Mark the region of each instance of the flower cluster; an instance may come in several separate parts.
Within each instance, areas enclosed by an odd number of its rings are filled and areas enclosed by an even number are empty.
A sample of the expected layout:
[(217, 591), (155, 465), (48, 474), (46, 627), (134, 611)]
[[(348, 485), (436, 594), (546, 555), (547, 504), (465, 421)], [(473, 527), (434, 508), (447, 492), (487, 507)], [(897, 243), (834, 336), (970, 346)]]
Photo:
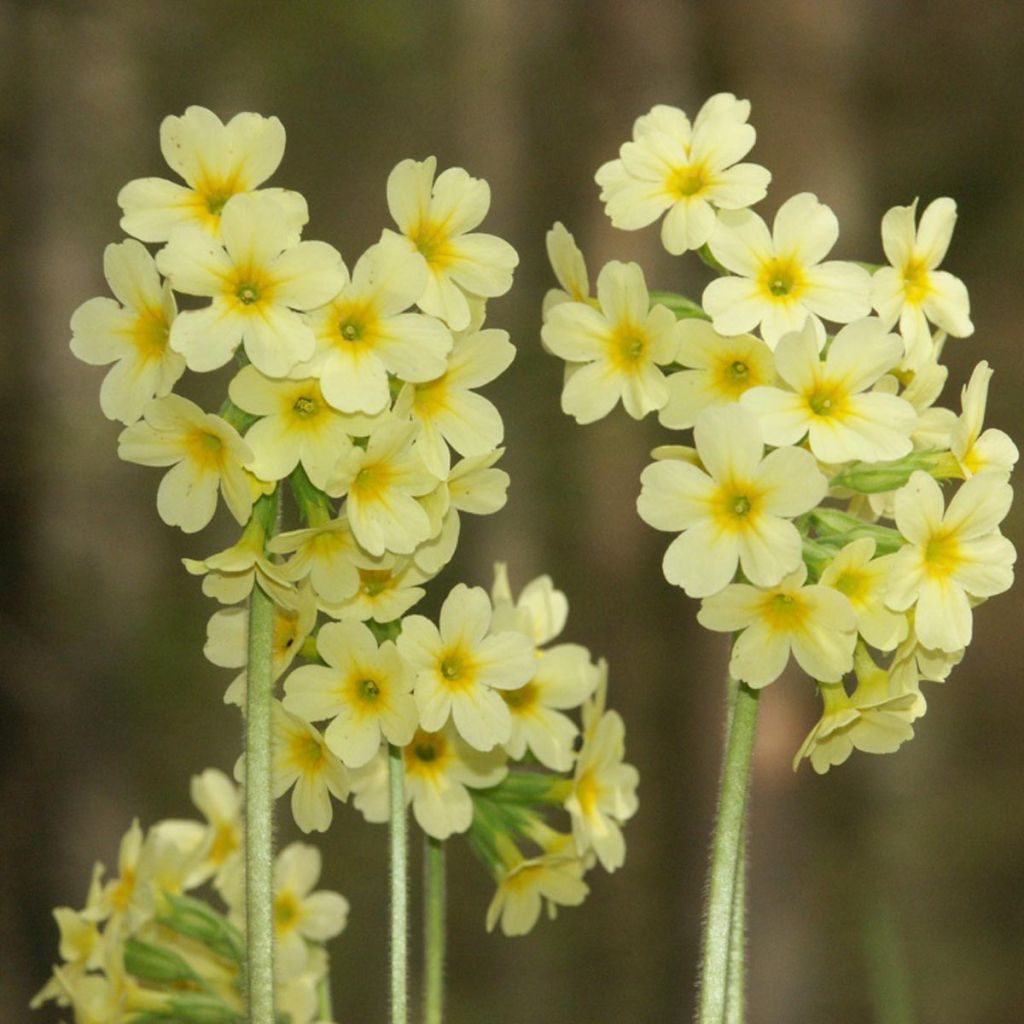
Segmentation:
[[(245, 1016), (241, 986), (244, 955), (241, 797), (231, 780), (214, 768), (192, 779), (191, 798), (205, 820), (163, 820), (144, 832), (137, 819), (121, 840), (116, 878), (104, 881), (104, 865), (96, 863), (83, 909), (60, 907), (53, 912), (60, 932), (61, 963), (32, 1003), (35, 1008), (50, 1000), (71, 1009), (75, 1019), (92, 1024), (116, 1024), (143, 1019), (243, 1023)], [(328, 957), (324, 943), (345, 929), (348, 902), (336, 892), (315, 889), (322, 867), (317, 849), (294, 842), (279, 853), (275, 867), (274, 927), (277, 950), (278, 1007), (295, 1024), (309, 1024), (318, 1019), (319, 987), (327, 983)], [(220, 911), (212, 904), (214, 893), (225, 907)]]
[[(780, 677), (791, 657), (817, 684), (825, 711), (798, 753), (822, 773), (857, 750), (890, 753), (913, 735), (913, 723), (927, 709), (919, 683), (945, 680), (971, 640), (973, 608), (1012, 585), (1015, 549), (999, 530), (1013, 500), (1009, 477), (1019, 452), (1006, 433), (983, 425), (992, 370), (980, 361), (962, 392), (959, 412), (936, 405), (949, 373), (940, 360), (946, 339), (973, 333), (966, 287), (941, 269), (957, 214), (952, 199), (936, 199), (917, 219), (917, 203), (886, 212), (880, 229), (887, 266), (827, 259), (839, 236), (834, 212), (808, 192), (783, 201), (771, 226), (748, 208), (765, 196), (770, 174), (756, 165), (736, 163), (754, 146), (749, 103), (723, 93), (708, 100), (692, 124), (681, 111), (660, 105), (636, 121), (632, 140), (596, 174), (612, 225), (630, 230), (649, 225), (665, 212), (661, 239), (671, 254), (695, 250), (718, 276), (705, 287), (700, 303), (669, 292), (650, 294), (640, 266), (612, 261), (600, 271), (592, 297), (585, 260), (565, 227), (555, 224), (547, 248), (560, 286), (545, 297), (542, 337), (546, 349), (567, 362), (562, 408), (580, 423), (596, 421), (621, 403), (633, 419), (653, 412), (666, 429), (692, 432), (693, 444), (660, 446), (641, 477), (639, 516), (656, 529), (675, 534), (662, 562), (666, 579), (703, 603), (697, 619), (710, 630), (734, 633), (731, 673), (751, 687), (764, 687)], [(938, 481), (959, 481), (948, 501)]]

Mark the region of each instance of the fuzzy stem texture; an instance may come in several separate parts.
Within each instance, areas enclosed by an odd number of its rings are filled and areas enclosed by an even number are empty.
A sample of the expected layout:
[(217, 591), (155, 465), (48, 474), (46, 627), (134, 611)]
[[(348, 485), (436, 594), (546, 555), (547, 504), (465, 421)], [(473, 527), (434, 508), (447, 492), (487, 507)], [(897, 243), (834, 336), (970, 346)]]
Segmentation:
[(731, 712), (724, 753), (718, 811), (709, 869), (708, 897), (704, 925), (697, 1024), (733, 1024), (738, 1019), (728, 1015), (731, 974), (734, 987), (742, 987), (743, 972), (742, 963), (732, 962), (734, 923), (742, 919), (743, 910), (734, 906), (738, 889), (742, 889), (745, 875), (739, 865), (744, 856), (746, 807), (758, 704), (758, 693), (737, 680), (729, 679)]
[(404, 786), (404, 767), (402, 749), (389, 744), (389, 782), (390, 886), (391, 928), (390, 967), (391, 1024), (408, 1024), (408, 841)]
[(245, 737), (245, 821), (246, 907), (246, 989), (249, 1023), (254, 1024), (274, 1024), (274, 889), (272, 759), (272, 652), (274, 617), (274, 604), (256, 582), (252, 591), (249, 607)]
[(425, 993), (424, 1016), (425, 1024), (441, 1024), (443, 1017), (444, 972), (446, 937), (445, 909), (446, 911), (445, 851), (443, 842), (428, 836), (425, 849), (425, 909), (424, 952)]

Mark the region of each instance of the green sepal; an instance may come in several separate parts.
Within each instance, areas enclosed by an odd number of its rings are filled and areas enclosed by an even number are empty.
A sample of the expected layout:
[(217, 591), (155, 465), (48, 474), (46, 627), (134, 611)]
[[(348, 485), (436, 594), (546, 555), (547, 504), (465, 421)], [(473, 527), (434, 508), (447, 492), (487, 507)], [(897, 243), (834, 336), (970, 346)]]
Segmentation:
[(388, 640), (394, 641), (401, 634), (402, 628), (401, 618), (383, 623), (370, 619), (365, 623), (373, 634), (379, 645)]
[(289, 484), (303, 522), (312, 527), (323, 525), (334, 518), (334, 512), (327, 495), (313, 485), (300, 462), (289, 476)]
[(564, 802), (567, 780), (561, 776), (539, 772), (517, 771), (510, 772), (502, 782), (495, 786), (481, 791), (488, 800), (504, 804), (509, 803), (529, 806), (536, 804), (550, 804), (559, 806)]
[(818, 508), (808, 514), (808, 520), (814, 526), (816, 533), (815, 541), (819, 545), (826, 545), (837, 550), (854, 540), (864, 537), (870, 537), (875, 540), (877, 555), (892, 553), (900, 549), (905, 542), (901, 534), (895, 529), (868, 522), (836, 509), (826, 508)]
[(676, 293), (664, 291), (650, 291), (649, 296), (651, 306), (662, 305), (671, 310), (678, 320), (695, 318), (710, 319), (699, 303)]
[(173, 985), (188, 984), (205, 989), (205, 982), (179, 954), (169, 949), (130, 937), (124, 941), (123, 956), (125, 970), (139, 980), (161, 984)]
[(260, 417), (251, 414), (240, 408), (227, 397), (221, 407), (218, 414), (240, 434), (244, 434)]
[(697, 250), (697, 254), (704, 263), (718, 274), (722, 276), (728, 276), (731, 272), (715, 258), (710, 249), (709, 245), (706, 243)]
[(925, 471), (937, 479), (959, 477), (963, 475), (955, 457), (948, 451), (931, 450), (912, 453), (901, 459), (885, 462), (854, 462), (830, 479), (829, 483), (831, 488), (842, 488), (863, 494), (882, 493), (898, 490), (906, 484), (913, 472), (920, 470)]
[(171, 909), (169, 913), (157, 918), (158, 923), (179, 934), (198, 941), (218, 956), (240, 965), (244, 958), (244, 942), (241, 932), (226, 919), (203, 901), (188, 896), (165, 893), (166, 900)]
[(254, 502), (251, 517), (245, 529), (256, 528), (260, 529), (265, 537), (272, 536), (276, 529), (279, 500), (279, 488), (275, 487), (274, 491), (268, 495), (262, 495)]
[[(166, 1010), (146, 1013), (133, 1018), (132, 1024), (244, 1024), (245, 1019), (243, 1015), (232, 1009), (216, 997), (196, 995), (185, 995), (169, 998)], [(279, 1016), (278, 1020), (284, 1022), (289, 1018)]]

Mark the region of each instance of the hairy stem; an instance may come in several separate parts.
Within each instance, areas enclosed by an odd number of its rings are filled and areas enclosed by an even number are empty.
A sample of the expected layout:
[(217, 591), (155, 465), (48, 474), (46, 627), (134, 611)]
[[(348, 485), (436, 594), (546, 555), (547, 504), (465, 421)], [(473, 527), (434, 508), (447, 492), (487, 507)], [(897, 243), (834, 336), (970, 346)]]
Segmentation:
[(758, 693), (737, 680), (729, 679), (731, 712), (724, 753), (717, 821), (712, 845), (707, 904), (704, 926), (697, 1021), (701, 1024), (725, 1024), (738, 1018), (727, 1017), (731, 974), (736, 987), (742, 987), (743, 969), (732, 957), (734, 922), (742, 918), (743, 910), (734, 906), (738, 891), (742, 888), (746, 873), (738, 866), (745, 855), (745, 826), (747, 797), (758, 706)]
[(249, 607), (245, 734), (245, 822), (246, 906), (246, 990), (249, 1021), (253, 1024), (274, 1024), (274, 889), (272, 759), (273, 672), (272, 659), (274, 604), (256, 582), (253, 587)]
[(408, 1017), (408, 841), (404, 786), (404, 767), (402, 749), (389, 744), (389, 788), (390, 808), (389, 823), (390, 845), (390, 927), (391, 931), (390, 966), (391, 1024), (406, 1024)]
[(443, 1017), (443, 996), (446, 930), (445, 911), (446, 907), (445, 850), (442, 841), (428, 836), (425, 849), (425, 896), (424, 963), (425, 985), (424, 1024), (441, 1024)]

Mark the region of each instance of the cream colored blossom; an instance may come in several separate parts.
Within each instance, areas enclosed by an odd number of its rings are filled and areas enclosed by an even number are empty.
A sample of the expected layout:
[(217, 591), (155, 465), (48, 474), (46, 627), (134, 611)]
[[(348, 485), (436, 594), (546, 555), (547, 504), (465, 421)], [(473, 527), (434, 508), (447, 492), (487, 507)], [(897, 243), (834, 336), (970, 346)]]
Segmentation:
[(423, 259), (392, 236), (386, 236), (359, 258), (350, 277), (342, 265), (343, 283), (337, 295), (330, 302), (310, 313), (309, 322), (316, 336), (316, 350), (311, 360), (300, 365), (295, 372), (318, 378), (326, 400), (339, 411), (374, 414), (382, 411), (390, 402), (389, 373), (404, 381), (423, 382), (443, 374), (452, 344), (451, 332), (439, 319), (407, 310), (421, 297), (428, 278)]
[(658, 411), (659, 422), (669, 429), (685, 429), (693, 426), (696, 415), (707, 406), (735, 404), (749, 388), (774, 384), (776, 378), (772, 353), (764, 342), (749, 334), (728, 337), (718, 333), (709, 322), (696, 318), (680, 322), (677, 328), (679, 347), (674, 360), (686, 368), (668, 375), (666, 382), (669, 396), (666, 405)]
[[(590, 715), (589, 726), (585, 728), (583, 745), (577, 758), (572, 790), (564, 805), (570, 815), (577, 854), (581, 856), (592, 849), (606, 871), (614, 871), (624, 863), (626, 845), (620, 826), (636, 812), (638, 805), (636, 790), (640, 775), (634, 766), (624, 763), (625, 749), (625, 728), (621, 717), (615, 710)], [(603, 692), (598, 700), (603, 704)]]
[(336, 465), (352, 448), (351, 434), (355, 433), (350, 419), (339, 412), (326, 401), (316, 378), (274, 380), (261, 373), (253, 366), (245, 366), (232, 380), (228, 388), (231, 401), (242, 409), (261, 418), (247, 430), (245, 438), (253, 453), (250, 470), (263, 480), (276, 481), (284, 479), (301, 463), (311, 482), (321, 490), (325, 488)]
[(542, 315), (545, 322), (549, 312), (554, 306), (567, 302), (590, 302), (589, 277), (585, 259), (573, 236), (560, 221), (555, 223), (545, 236), (546, 249), (549, 261), (560, 288), (551, 289), (543, 296)]
[(403, 751), (407, 803), (411, 804), (416, 821), (429, 836), (443, 840), (456, 833), (466, 832), (473, 820), (473, 803), (467, 788), (487, 788), (497, 785), (507, 774), (505, 751), (500, 746), (486, 752), (475, 750), (460, 737), (451, 723), (436, 733), (420, 728)]
[(173, 393), (153, 401), (146, 406), (143, 420), (126, 428), (118, 438), (118, 455), (127, 461), (149, 466), (172, 467), (162, 480), (157, 493), (157, 509), (163, 521), (188, 533), (196, 532), (206, 526), (215, 514), (218, 489), (232, 514), (240, 524), (246, 524), (252, 507), (252, 494), (243, 467), (252, 461), (252, 452), (232, 426), (218, 416), (206, 413), (191, 401)]
[(760, 325), (762, 337), (773, 350), (783, 334), (802, 329), (808, 319), (813, 323), (821, 348), (825, 337), (820, 318), (845, 324), (869, 315), (871, 280), (867, 272), (855, 264), (838, 261), (821, 262), (838, 239), (838, 222), (833, 212), (810, 193), (802, 193), (788, 199), (777, 212), (771, 234), (761, 218), (747, 210), (719, 214), (719, 226), (709, 244), (716, 259), (736, 276), (720, 277), (706, 287), (701, 301), (717, 330), (724, 334), (741, 334)]
[(897, 612), (915, 607), (914, 629), (923, 646), (951, 653), (967, 646), (972, 636), (971, 599), (986, 598), (1003, 592), (1011, 587), (1016, 553), (1012, 543), (999, 533), (998, 527), (1010, 508), (1013, 491), (1000, 474), (980, 474), (964, 482), (945, 508), (941, 489), (932, 476), (918, 470), (895, 496), (895, 524), (908, 543), (896, 554), (890, 574), (886, 603)]
[(988, 388), (993, 372), (986, 361), (981, 361), (976, 366), (967, 385), (961, 391), (962, 414), (957, 420), (951, 431), (949, 446), (965, 475), (969, 477), (981, 473), (996, 473), (1008, 477), (1020, 456), (1017, 447), (1007, 434), (995, 428), (983, 430), (988, 394)]
[(243, 835), (242, 828), (242, 799), (240, 790), (223, 772), (210, 767), (192, 778), (190, 788), (191, 799), (206, 821), (207, 835), (203, 848), (203, 854), (191, 882), (196, 885), (213, 876), (219, 889), (230, 882), (232, 874), (240, 874)]
[(367, 568), (361, 561), (357, 568), (359, 583), (354, 595), (336, 604), (322, 599), (319, 606), (334, 619), (375, 620), (379, 622), (390, 622), (400, 618), (424, 596), (425, 592), (421, 584), (431, 577), (422, 572), (411, 558), (386, 555), (378, 559), (367, 560)]
[(511, 733), (511, 715), (499, 691), (518, 689), (531, 679), (535, 670), (532, 644), (526, 636), (513, 631), (491, 632), (492, 607), (485, 590), (459, 584), (451, 590), (441, 609), (438, 627), (421, 615), (407, 617), (397, 642), (399, 653), (416, 671), (415, 696), (423, 729), (439, 731), (450, 718), (460, 735), (474, 748), (485, 751), (508, 740)]
[(294, 582), (308, 578), (316, 596), (326, 602), (336, 604), (352, 598), (360, 587), (359, 566), (364, 562), (371, 564), (361, 552), (345, 516), (340, 516), (321, 524), (278, 534), (267, 545), (268, 551), (278, 554), (291, 554), (291, 558), (284, 564), (276, 567), (282, 578)]
[(108, 245), (104, 253), (104, 274), (117, 300), (101, 297), (88, 300), (71, 317), (71, 349), (76, 357), (92, 365), (115, 364), (103, 380), (100, 391), (100, 405), (105, 416), (128, 425), (137, 422), (149, 400), (167, 395), (185, 370), (185, 360), (168, 346), (169, 331), (176, 314), (176, 305), (169, 285), (161, 282), (152, 257), (140, 243), (130, 239), (121, 243)]
[(621, 401), (628, 414), (636, 420), (662, 407), (669, 397), (661, 367), (673, 361), (678, 347), (677, 321), (672, 311), (658, 304), (651, 308), (643, 272), (638, 264), (613, 261), (601, 270), (597, 283), (598, 308), (578, 301), (554, 306), (541, 332), (547, 350), (572, 363), (562, 394), (562, 409), (583, 425), (605, 417)]
[(852, 668), (858, 620), (847, 596), (834, 589), (819, 585), (805, 586), (807, 569), (802, 563), (774, 587), (760, 588), (744, 584), (733, 584), (704, 600), (697, 619), (705, 628), (722, 632), (743, 631), (733, 644), (729, 668), (732, 675), (755, 689), (768, 685), (781, 675), (792, 653), (801, 668), (817, 681), (836, 682)]
[(718, 93), (707, 100), (691, 124), (683, 110), (660, 104), (635, 122), (632, 141), (621, 146), (619, 159), (606, 163), (597, 171), (596, 180), (613, 226), (632, 231), (646, 226), (668, 211), (661, 229), (662, 244), (673, 255), (700, 248), (712, 237), (716, 224), (716, 209), (735, 210), (752, 205), (764, 197), (772, 175), (763, 167), (750, 163), (738, 163), (752, 148), (757, 134), (749, 123), (750, 103), (727, 93)]
[(756, 413), (764, 439), (771, 445), (793, 445), (807, 436), (809, 449), (822, 462), (832, 464), (855, 460), (873, 462), (899, 459), (912, 450), (911, 434), (917, 422), (916, 410), (904, 398), (868, 389), (900, 361), (903, 346), (898, 336), (887, 334), (880, 321), (872, 316), (842, 327), (830, 344), (825, 360), (821, 360), (813, 327), (809, 325), (780, 339), (775, 350), (775, 367), (785, 387), (755, 387), (743, 394), (742, 405)]
[(418, 252), (426, 262), (428, 273), (426, 287), (417, 304), (427, 313), (441, 318), (454, 331), (464, 330), (470, 322), (469, 297), (491, 298), (505, 294), (512, 285), (512, 273), (518, 262), (518, 256), (512, 246), (496, 236), (473, 231), (486, 216), (490, 203), (490, 188), (484, 180), (471, 177), (463, 168), (448, 168), (435, 178), (436, 158), (430, 157), (425, 161), (403, 160), (392, 171), (387, 184), (388, 207), (411, 251)]
[[(217, 238), (223, 207), (232, 196), (253, 191), (275, 172), (283, 156), (286, 132), (278, 118), (240, 112), (225, 125), (208, 109), (191, 105), (182, 116), (166, 116), (160, 128), (161, 151), (169, 166), (186, 181), (186, 187), (158, 177), (137, 179), (125, 185), (117, 197), (124, 214), (120, 226), (127, 233), (147, 242), (166, 242), (173, 231), (185, 226), (196, 226)], [(262, 194), (273, 199), (281, 208), (295, 238), (308, 219), (307, 203), (299, 193), (282, 189), (266, 189)]]
[(409, 743), (418, 725), (418, 711), (412, 695), (414, 676), (412, 668), (401, 658), (393, 642), (385, 641), (379, 645), (370, 630), (357, 620), (325, 624), (317, 635), (317, 652), (326, 665), (307, 665), (294, 670), (285, 682), (284, 708), (309, 721), (331, 720), (323, 735), (330, 750), (349, 767), (361, 767), (370, 761), (384, 741), (399, 747)]
[(420, 429), (416, 444), (417, 450), (430, 472), (442, 479), (448, 475), (452, 463), (448, 445), (461, 455), (468, 457), (481, 456), (497, 448), (504, 438), (504, 426), (497, 407), (474, 390), (490, 383), (508, 368), (516, 354), (506, 331), (495, 329), (480, 329), (480, 323), (471, 323), (467, 331), (456, 337), (444, 371), (431, 380), (412, 386), (411, 414)]
[(914, 735), (912, 723), (926, 711), (926, 701), (916, 686), (906, 686), (906, 674), (885, 671), (874, 664), (863, 645), (859, 645), (854, 659), (858, 686), (848, 695), (842, 682), (817, 684), (825, 706), (821, 718), (803, 742), (794, 759), (794, 771), (802, 759), (808, 758), (817, 773), (824, 774), (832, 766), (843, 764), (854, 748), (869, 753), (882, 754), (894, 752)]
[(366, 448), (353, 448), (338, 464), (327, 487), (327, 492), (336, 497), (347, 495), (346, 510), (350, 526), (359, 544), (372, 556), (382, 556), (386, 551), (398, 554), (408, 554), (431, 535), (431, 523), (426, 511), (416, 499), (429, 493), (437, 486), (438, 478), (429, 472), (413, 448), (416, 432), (414, 424), (396, 418), (383, 423), (370, 437)]
[(929, 321), (956, 338), (973, 334), (967, 289), (960, 280), (947, 272), (937, 270), (949, 246), (956, 219), (956, 204), (952, 199), (943, 197), (935, 200), (927, 207), (915, 228), (917, 200), (909, 206), (891, 208), (882, 219), (882, 240), (885, 253), (892, 266), (880, 268), (872, 277), (872, 303), (888, 328), (898, 323), (906, 345), (908, 367), (915, 369), (931, 356), (933, 347)]
[(892, 612), (885, 604), (888, 576), (893, 563), (892, 554), (875, 558), (876, 543), (871, 537), (864, 537), (852, 541), (839, 551), (820, 575), (819, 584), (834, 588), (847, 597), (856, 614), (858, 631), (870, 645), (882, 651), (892, 650), (907, 637), (909, 626), (907, 616)]
[(326, 743), (323, 735), (307, 721), (274, 702), (273, 784), (275, 798), (279, 798), (292, 788), (291, 807), (295, 822), (302, 831), (327, 831), (333, 816), (331, 797), (343, 802), (349, 794), (349, 781), (346, 769)]
[(325, 304), (338, 292), (344, 280), (340, 254), (331, 246), (319, 241), (298, 241), (281, 208), (272, 198), (257, 193), (234, 196), (223, 208), (219, 243), (197, 228), (177, 230), (157, 256), (157, 265), (178, 292), (211, 298), (210, 306), (179, 313), (170, 330), (170, 346), (185, 357), (188, 367), (196, 372), (214, 370), (228, 362), (240, 344), (255, 368), (272, 377), (283, 377), (315, 353), (314, 331), (300, 314)]
[(667, 581), (684, 588), (689, 596), (702, 597), (715, 593), (731, 582), (739, 566), (750, 581), (763, 586), (774, 585), (802, 561), (802, 540), (791, 519), (815, 507), (825, 495), (828, 486), (810, 453), (798, 448), (780, 448), (763, 457), (764, 447), (755, 417), (744, 408), (710, 407), (699, 413), (693, 434), (704, 470), (677, 458), (651, 463), (641, 474), (642, 490), (636, 506), (642, 519), (656, 529), (680, 533), (665, 552), (663, 568)]

